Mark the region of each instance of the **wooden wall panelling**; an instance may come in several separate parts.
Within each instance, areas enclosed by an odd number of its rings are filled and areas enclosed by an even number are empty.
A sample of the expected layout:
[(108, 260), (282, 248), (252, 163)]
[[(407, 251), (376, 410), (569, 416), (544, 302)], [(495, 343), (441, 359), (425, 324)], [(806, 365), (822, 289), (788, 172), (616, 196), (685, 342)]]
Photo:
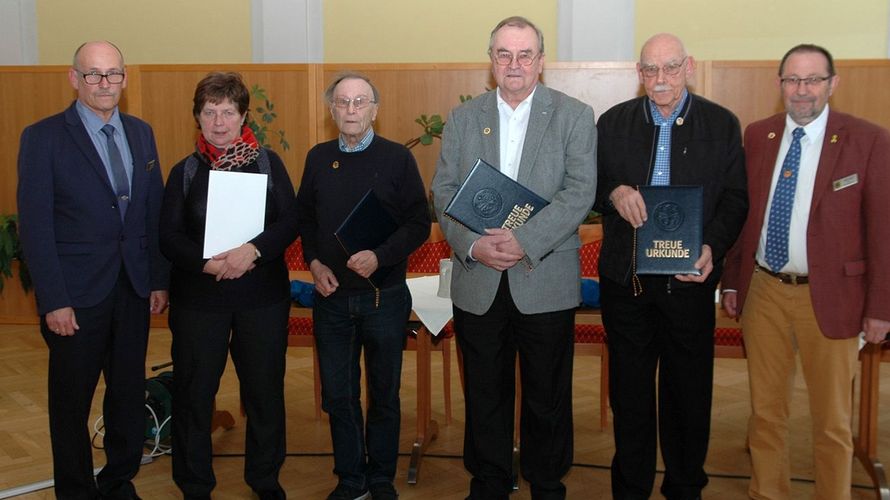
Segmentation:
[[(194, 145), (199, 133), (192, 114), (192, 101), (196, 84), (210, 71), (235, 71), (240, 73), (249, 89), (256, 84), (262, 87), (273, 104), (277, 116), (269, 127), (267, 141), (282, 158), (294, 183), (298, 183), (305, 154), (308, 150), (311, 120), (307, 96), (310, 83), (308, 65), (146, 65), (141, 67), (143, 118), (154, 127), (165, 178), (172, 166), (194, 150)], [(276, 130), (283, 130), (290, 147), (286, 152), (279, 144)], [(254, 110), (259, 106), (266, 107), (264, 103), (252, 98), (250, 108), (254, 119), (261, 122)]]
[[(375, 131), (401, 144), (421, 134), (423, 129), (413, 121), (420, 115), (440, 114), (445, 120), (450, 110), (459, 104), (459, 95), (477, 96), (494, 86), (488, 63), (416, 64), (342, 64), (152, 65), (128, 66), (128, 87), (121, 102), (121, 109), (147, 120), (155, 130), (164, 173), (193, 149), (198, 132), (191, 113), (194, 86), (208, 71), (229, 70), (241, 72), (248, 86), (258, 84), (266, 90), (278, 115), (270, 129), (284, 129), (291, 148), (283, 152), (274, 136), (270, 139), (274, 149), (281, 153), (295, 186), (300, 182), (306, 151), (318, 142), (336, 138), (337, 132), (321, 93), (335, 74), (349, 68), (368, 74), (382, 94)], [(67, 80), (68, 66), (0, 66), (0, 213), (15, 213), (16, 164), (20, 134), (24, 127), (40, 119), (64, 110), (76, 96)], [(737, 114), (743, 127), (752, 122), (783, 110), (776, 79), (778, 61), (699, 61), (692, 90), (728, 108)], [(634, 63), (589, 63), (546, 63), (542, 80), (549, 86), (576, 97), (592, 106), (598, 117), (614, 104), (641, 94)], [(890, 81), (890, 60), (847, 60), (835, 62), (841, 82), (831, 102), (832, 108), (856, 115), (890, 128), (890, 94), (885, 83)], [(0, 299), (0, 322), (36, 321), (33, 311), (33, 296), (17, 297), (21, 290), (13, 279)], [(431, 146), (418, 146), (413, 149), (427, 187), (431, 183), (441, 144), (436, 139)]]
[(555, 63), (545, 64), (543, 75), (543, 82), (550, 87), (577, 98), (593, 108), (596, 119), (613, 106), (617, 104), (642, 94), (636, 70), (635, 63), (617, 62), (619, 63)]
[[(403, 143), (422, 134), (424, 129), (414, 121), (422, 114), (430, 115), (439, 114), (446, 121), (450, 110), (460, 104), (459, 95), (478, 96), (494, 85), (487, 64), (328, 64), (323, 66), (319, 76), (318, 107), (318, 142), (337, 138), (337, 129), (322, 95), (325, 88), (340, 73), (347, 70), (358, 71), (368, 76), (380, 93), (380, 104), (377, 119), (374, 125), (375, 132), (395, 142)], [(440, 142), (437, 138), (430, 146), (418, 145), (412, 149), (426, 186), (430, 187), (440, 149)]]
[(832, 108), (842, 112), (849, 113), (873, 122), (890, 129), (890, 84), (890, 60), (846, 60), (835, 62), (836, 71), (840, 78), (837, 88), (830, 102)]
[(711, 81), (709, 99), (733, 111), (739, 119), (743, 130), (750, 123), (781, 111), (783, 107), (776, 81), (777, 61), (714, 61), (710, 63)]
[(25, 127), (45, 117), (62, 111), (77, 97), (67, 80), (67, 66), (0, 66), (0, 145), (0, 213), (16, 213), (17, 160), (21, 133)]

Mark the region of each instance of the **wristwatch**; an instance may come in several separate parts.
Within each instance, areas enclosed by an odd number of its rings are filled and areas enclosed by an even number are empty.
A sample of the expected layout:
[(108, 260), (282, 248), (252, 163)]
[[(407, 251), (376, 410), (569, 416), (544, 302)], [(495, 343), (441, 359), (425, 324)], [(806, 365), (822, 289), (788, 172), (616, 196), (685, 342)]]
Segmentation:
[(259, 259), (262, 257), (261, 253), (258, 248), (254, 245), (252, 244), (253, 248), (254, 247), (256, 258)]

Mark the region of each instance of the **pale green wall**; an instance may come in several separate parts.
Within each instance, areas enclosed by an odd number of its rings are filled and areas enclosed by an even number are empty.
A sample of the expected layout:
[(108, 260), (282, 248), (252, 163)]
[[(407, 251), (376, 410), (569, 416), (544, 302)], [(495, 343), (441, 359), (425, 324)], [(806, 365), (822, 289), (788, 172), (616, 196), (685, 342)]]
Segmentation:
[(887, 58), (888, 0), (751, 0), (743, 1), (721, 0), (636, 0), (636, 23), (635, 44), (637, 53), (645, 40), (653, 34), (664, 31), (675, 33), (683, 39), (689, 53), (702, 60), (756, 59), (779, 59), (787, 49), (800, 43), (814, 43), (825, 46), (838, 58)]
[[(686, 42), (689, 52), (700, 59), (778, 59), (790, 46), (807, 41), (824, 45), (839, 58), (886, 58), (890, 9), (887, 0), (783, 0), (635, 0), (636, 17), (634, 38), (637, 52), (643, 41), (654, 33), (666, 31), (678, 34)], [(36, 0), (39, 64), (69, 64), (73, 49), (82, 41), (105, 38), (120, 44), (130, 64), (165, 63), (242, 63), (251, 62), (251, 0)], [(489, 30), (502, 18), (516, 14), (526, 16), (539, 25), (545, 35), (546, 49), (551, 61), (556, 61), (557, 0), (478, 1), (382, 0), (375, 2), (352, 0), (324, 0), (324, 62), (485, 62)]]
[(40, 64), (70, 64), (74, 50), (81, 42), (98, 39), (110, 40), (122, 48), (128, 64), (171, 63), (251, 63), (251, 32), (250, 1), (242, 0), (37, 0), (37, 31)]
[(441, 1), (419, 0), (388, 0), (372, 2), (353, 0), (325, 0), (324, 5), (324, 61), (332, 63), (373, 62), (476, 62), (487, 61), (487, 50), (490, 31), (500, 20), (513, 15), (524, 15), (541, 29), (545, 37), (545, 52), (555, 59), (556, 53), (556, 26), (557, 2), (553, 0), (482, 1), (476, 0), (453, 0)]

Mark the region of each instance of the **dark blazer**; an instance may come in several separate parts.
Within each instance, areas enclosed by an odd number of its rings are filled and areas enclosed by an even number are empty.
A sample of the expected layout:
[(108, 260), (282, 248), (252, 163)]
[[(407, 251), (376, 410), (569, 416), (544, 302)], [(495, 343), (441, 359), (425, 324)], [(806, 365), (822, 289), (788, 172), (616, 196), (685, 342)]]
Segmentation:
[[(849, 115), (830, 110), (815, 181), (812, 204), (807, 227), (807, 253), (811, 297), (816, 318), (823, 335), (832, 338), (850, 338), (860, 333), (862, 317), (890, 320), (890, 181), (890, 133), (885, 129)], [(750, 212), (739, 240), (728, 256), (723, 287), (738, 290), (737, 305), (740, 312), (743, 307), (755, 263), (755, 256), (766, 212), (772, 177), (785, 125), (785, 114), (779, 114), (749, 125), (744, 133), (749, 185)], [(854, 175), (858, 177), (858, 183), (839, 189), (834, 186), (834, 182)]]
[[(690, 92), (677, 121), (671, 127), (671, 185), (699, 185), (703, 187), (703, 242), (712, 248), (714, 268), (706, 283), (715, 285), (720, 278), (723, 258), (735, 241), (744, 222), (747, 211), (746, 184), (740, 126), (736, 117), (729, 110)], [(599, 274), (623, 285), (630, 285), (633, 229), (617, 212), (609, 199), (611, 192), (620, 185), (650, 185), (659, 131), (651, 118), (648, 97), (644, 96), (618, 104), (602, 115), (597, 125), (600, 141), (598, 152), (599, 178), (595, 209), (603, 214), (604, 235), (599, 264)], [(676, 286), (692, 286), (675, 281)]]
[[(507, 270), (511, 295), (520, 313), (531, 314), (576, 308), (581, 301), (578, 227), (591, 208), (596, 187), (596, 131), (592, 107), (539, 83), (532, 99), (529, 120), (516, 181), (550, 201), (549, 205), (513, 232), (528, 258)], [(454, 266), (451, 296), (455, 306), (474, 314), (484, 314), (494, 302), (502, 272), (466, 259), (470, 245), (481, 236), (441, 215), (476, 160), (480, 158), (499, 167), (499, 117), (496, 94), (494, 89), (453, 109), (448, 119), (432, 188), (441, 226), (459, 264)]]
[(143, 120), (120, 113), (123, 127), (133, 158), (131, 197), (125, 221), (121, 221), (114, 190), (101, 160), (73, 104), (68, 109), (29, 126), (22, 132), (18, 162), (18, 187), (17, 196), (23, 251), (33, 278), (39, 314), (44, 314), (63, 307), (89, 307), (97, 304), (111, 292), (123, 265), (136, 292), (143, 297), (148, 297), (150, 291), (166, 289), (169, 279), (169, 265), (159, 252), (157, 231), (163, 190), (163, 183), (152, 129)]

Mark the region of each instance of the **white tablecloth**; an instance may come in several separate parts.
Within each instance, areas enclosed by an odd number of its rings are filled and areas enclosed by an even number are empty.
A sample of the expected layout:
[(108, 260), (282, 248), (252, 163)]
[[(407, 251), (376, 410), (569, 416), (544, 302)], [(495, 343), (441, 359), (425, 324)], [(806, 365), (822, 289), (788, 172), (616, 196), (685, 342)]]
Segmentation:
[(406, 279), (412, 298), (412, 309), (423, 324), (434, 335), (438, 335), (447, 322), (452, 318), (453, 311), (451, 299), (442, 298), (437, 295), (439, 280), (439, 275), (437, 275)]

